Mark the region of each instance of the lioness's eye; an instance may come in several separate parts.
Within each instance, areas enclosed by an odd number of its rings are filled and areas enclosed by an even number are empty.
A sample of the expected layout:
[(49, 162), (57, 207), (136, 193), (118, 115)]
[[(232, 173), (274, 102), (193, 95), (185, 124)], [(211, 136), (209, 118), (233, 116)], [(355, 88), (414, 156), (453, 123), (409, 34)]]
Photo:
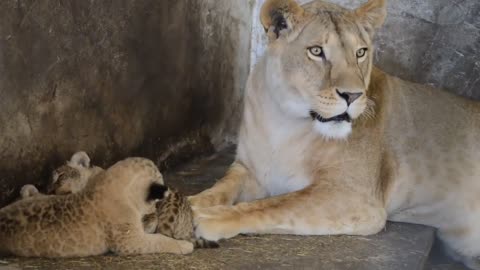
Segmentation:
[(358, 57), (356, 58), (361, 58), (365, 56), (367, 51), (368, 51), (368, 48), (362, 48), (358, 50), (357, 51), (356, 56)]
[(319, 46), (314, 46), (309, 48), (308, 47), (309, 52), (314, 56), (318, 57), (322, 57), (323, 55), (323, 48)]
[(315, 61), (322, 61), (325, 57), (325, 55), (322, 47), (318, 46), (313, 46), (308, 48), (307, 49), (308, 54), (307, 52), (309, 58)]

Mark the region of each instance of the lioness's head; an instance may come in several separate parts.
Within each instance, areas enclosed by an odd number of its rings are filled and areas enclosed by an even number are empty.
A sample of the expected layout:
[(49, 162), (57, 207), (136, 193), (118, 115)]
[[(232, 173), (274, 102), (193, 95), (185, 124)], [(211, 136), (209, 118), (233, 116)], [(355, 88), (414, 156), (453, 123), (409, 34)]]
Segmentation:
[(261, 11), (261, 20), (269, 39), (269, 47), (267, 51), (267, 80), (270, 85), (269, 89), (276, 92), (271, 95), (285, 112), (295, 117), (309, 118), (313, 119), (314, 129), (324, 136), (331, 138), (345, 138), (351, 133), (353, 121), (365, 113), (368, 102), (367, 91), (372, 70), (373, 48), (372, 41), (375, 30), (383, 24), (386, 16), (385, 0), (372, 0), (355, 10), (349, 10), (336, 5), (317, 0), (302, 6), (293, 0), (267, 0)]

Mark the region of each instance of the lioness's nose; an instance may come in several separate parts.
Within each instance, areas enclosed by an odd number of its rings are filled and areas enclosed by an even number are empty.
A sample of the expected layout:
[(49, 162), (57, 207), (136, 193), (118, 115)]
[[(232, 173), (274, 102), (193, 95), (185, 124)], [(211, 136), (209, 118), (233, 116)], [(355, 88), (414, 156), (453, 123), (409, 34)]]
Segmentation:
[(345, 100), (346, 100), (348, 106), (354, 102), (364, 94), (360, 92), (355, 93), (347, 92), (340, 92), (338, 89), (336, 90), (338, 95)]

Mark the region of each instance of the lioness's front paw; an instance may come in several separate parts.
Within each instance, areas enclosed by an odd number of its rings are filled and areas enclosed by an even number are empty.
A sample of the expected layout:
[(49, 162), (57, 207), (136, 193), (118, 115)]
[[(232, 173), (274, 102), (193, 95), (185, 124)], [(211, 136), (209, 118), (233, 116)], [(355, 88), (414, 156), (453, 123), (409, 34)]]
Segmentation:
[(194, 247), (193, 243), (187, 241), (179, 240), (178, 243), (180, 249), (178, 254), (183, 254), (183, 255), (192, 253), (194, 249)]
[(195, 221), (196, 227), (195, 232), (196, 236), (200, 238), (200, 237), (210, 241), (217, 241), (221, 239), (226, 239), (231, 238), (237, 235), (242, 231), (238, 230), (241, 228), (241, 221), (239, 217), (233, 207), (223, 206), (215, 206), (217, 207), (203, 208), (194, 210)]
[(211, 241), (218, 241), (221, 239), (226, 239), (234, 237), (238, 234), (231, 230), (228, 230), (228, 225), (223, 224), (222, 221), (213, 219), (200, 219), (198, 225), (196, 226), (195, 233), (196, 237), (200, 237), (206, 240)]

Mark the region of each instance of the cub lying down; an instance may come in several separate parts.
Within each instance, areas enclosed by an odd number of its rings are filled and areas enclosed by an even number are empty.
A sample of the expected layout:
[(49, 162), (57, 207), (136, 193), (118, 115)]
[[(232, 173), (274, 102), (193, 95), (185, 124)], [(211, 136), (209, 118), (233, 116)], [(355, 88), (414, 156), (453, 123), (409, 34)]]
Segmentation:
[(90, 178), (84, 189), (76, 193), (63, 196), (34, 196), (27, 199), (18, 201), (0, 210), (0, 253), (20, 256), (37, 257), (74, 257), (98, 255), (108, 252), (113, 252), (122, 255), (156, 253), (165, 253), (186, 254), (193, 251), (193, 244), (187, 241), (173, 239), (160, 234), (147, 234), (142, 223), (142, 217), (156, 212), (156, 204), (164, 195), (167, 190), (163, 184), (163, 178), (154, 163), (149, 160), (140, 158), (129, 158), (117, 163), (105, 171), (98, 173)]
[[(156, 211), (143, 217), (142, 220), (144, 228), (147, 233), (157, 233), (180, 240), (186, 240), (192, 242), (196, 248), (215, 248), (219, 247), (218, 243), (211, 241), (207, 241), (201, 238), (195, 238), (194, 234), (193, 215), (191, 206), (186, 197), (176, 191), (165, 188), (165, 192), (155, 197), (160, 199), (156, 204)], [(52, 178), (47, 188), (48, 194), (66, 195), (79, 192), (87, 185), (89, 178), (104, 170), (99, 167), (91, 166), (89, 156), (84, 152), (77, 152), (66, 164), (54, 170), (52, 174)], [(38, 191), (35, 186), (27, 185), (22, 188), (21, 193), (22, 199), (38, 196), (46, 196)]]
[[(71, 159), (67, 161), (65, 165), (60, 166), (53, 171), (47, 187), (47, 195), (64, 195), (77, 193), (83, 190), (88, 183), (89, 179), (104, 171), (101, 167), (93, 166), (92, 167), (90, 158), (87, 153), (80, 151), (72, 155)], [(24, 199), (32, 197), (45, 196), (46, 194), (40, 193), (36, 187), (32, 185), (24, 185), (20, 192), (20, 199)]]

